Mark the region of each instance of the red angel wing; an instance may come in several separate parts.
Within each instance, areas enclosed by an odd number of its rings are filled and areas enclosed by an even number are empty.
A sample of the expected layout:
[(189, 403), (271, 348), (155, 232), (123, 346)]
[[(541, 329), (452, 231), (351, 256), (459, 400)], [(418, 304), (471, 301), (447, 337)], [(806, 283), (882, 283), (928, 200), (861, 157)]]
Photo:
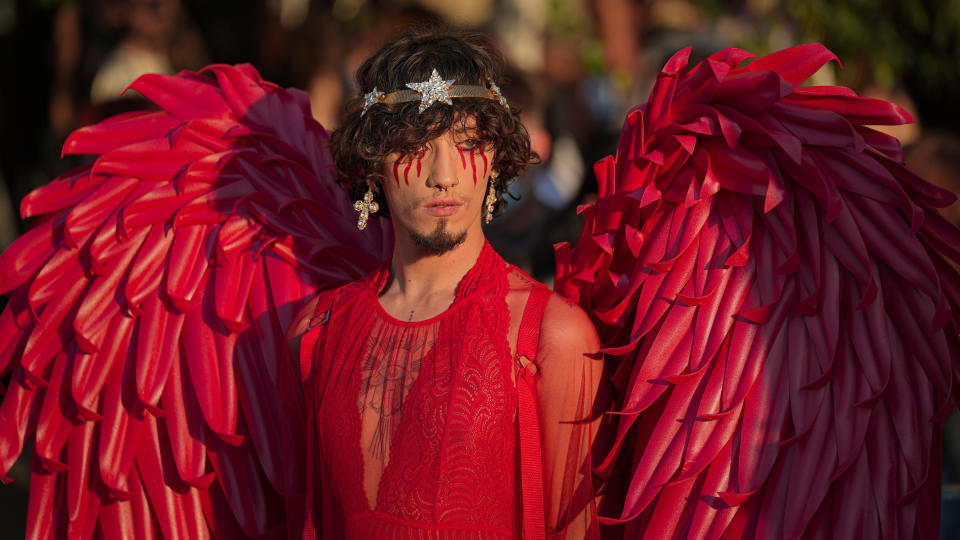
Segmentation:
[(281, 529), (286, 518), (282, 495), (293, 502), (301, 491), (297, 457), (302, 457), (289, 369), (285, 361), (285, 330), (303, 302), (318, 289), (363, 276), (387, 258), (391, 232), (373, 221), (363, 233), (356, 229), (356, 215), (345, 192), (336, 183), (325, 131), (311, 117), (306, 95), (264, 82), (251, 66), (212, 66), (207, 74), (144, 75), (131, 86), (162, 109), (121, 115), (73, 133), (66, 143), (64, 153), (103, 154), (93, 162), (31, 193), (21, 204), (24, 217), (37, 216), (38, 225), (0, 255), (0, 292), (8, 294), (8, 303), (0, 318), (0, 375), (13, 373), (0, 410), (0, 471), (8, 471), (30, 437), (35, 440), (28, 528), (30, 537), (90, 537), (96, 530), (108, 537), (172, 538), (262, 536)]
[(598, 460), (598, 473), (622, 475), (627, 486), (618, 515), (605, 518), (606, 523), (625, 523), (629, 537), (744, 538), (935, 537), (939, 511), (939, 425), (952, 408), (960, 366), (960, 277), (946, 257), (960, 262), (960, 232), (936, 212), (955, 198), (905, 170), (897, 140), (866, 126), (911, 122), (904, 110), (884, 101), (859, 97), (846, 88), (797, 86), (835, 56), (820, 45), (805, 45), (739, 65), (752, 54), (726, 49), (688, 70), (689, 49), (675, 54), (659, 75), (648, 103), (628, 114), (616, 155), (598, 163), (599, 201), (583, 211), (587, 222), (577, 246), (558, 245), (557, 291), (580, 303), (594, 319), (613, 370), (619, 400), (612, 449)]

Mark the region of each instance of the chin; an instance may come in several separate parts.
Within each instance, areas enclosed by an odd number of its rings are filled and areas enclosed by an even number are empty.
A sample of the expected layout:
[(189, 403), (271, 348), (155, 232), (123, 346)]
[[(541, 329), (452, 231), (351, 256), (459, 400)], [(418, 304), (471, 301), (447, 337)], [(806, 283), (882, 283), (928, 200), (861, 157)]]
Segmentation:
[(459, 232), (452, 232), (448, 229), (446, 220), (440, 220), (437, 225), (432, 231), (425, 233), (411, 230), (409, 233), (412, 241), (416, 246), (431, 255), (441, 255), (453, 249), (463, 243), (467, 235), (467, 229)]

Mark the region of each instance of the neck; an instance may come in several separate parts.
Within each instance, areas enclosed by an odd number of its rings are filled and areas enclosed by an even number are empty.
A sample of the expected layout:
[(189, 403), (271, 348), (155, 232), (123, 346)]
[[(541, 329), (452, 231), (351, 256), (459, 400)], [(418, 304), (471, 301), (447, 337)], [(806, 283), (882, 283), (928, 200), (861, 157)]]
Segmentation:
[(428, 253), (414, 243), (406, 233), (395, 229), (395, 245), (391, 267), (391, 280), (384, 294), (397, 295), (408, 300), (415, 301), (432, 295), (445, 294), (453, 295), (457, 286), (467, 272), (474, 266), (485, 243), (485, 239), (478, 225), (477, 231), (470, 230), (463, 242), (449, 251), (439, 255)]

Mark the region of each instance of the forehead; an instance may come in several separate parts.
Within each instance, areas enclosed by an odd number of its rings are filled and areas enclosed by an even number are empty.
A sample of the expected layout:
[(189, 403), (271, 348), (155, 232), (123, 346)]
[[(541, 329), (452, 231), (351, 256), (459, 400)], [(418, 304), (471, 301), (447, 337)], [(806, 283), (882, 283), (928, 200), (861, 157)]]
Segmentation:
[(462, 114), (458, 114), (452, 123), (449, 129), (449, 133), (456, 137), (473, 136), (477, 130), (477, 121), (475, 115)]
[(477, 121), (475, 115), (466, 113), (457, 113), (450, 125), (445, 131), (439, 131), (440, 126), (434, 126), (429, 130), (435, 134), (430, 138), (432, 139), (450, 135), (457, 139), (467, 137), (474, 137), (478, 132)]
[(474, 114), (462, 113), (458, 113), (455, 117), (451, 127), (452, 130), (475, 129), (477, 124), (476, 116)]
[(457, 111), (454, 115), (453, 119), (450, 123), (450, 127), (446, 130), (454, 133), (477, 129), (477, 118), (475, 114), (461, 111)]

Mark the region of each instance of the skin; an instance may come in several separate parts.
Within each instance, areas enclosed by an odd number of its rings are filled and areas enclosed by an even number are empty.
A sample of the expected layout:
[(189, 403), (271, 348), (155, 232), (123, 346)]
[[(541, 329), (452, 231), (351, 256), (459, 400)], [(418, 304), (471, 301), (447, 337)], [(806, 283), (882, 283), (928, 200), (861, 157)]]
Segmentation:
[[(469, 119), (463, 125), (456, 121), (450, 130), (429, 142), (420, 154), (391, 154), (382, 166), (384, 179), (380, 185), (389, 207), (394, 228), (395, 244), (391, 270), (392, 278), (380, 297), (381, 304), (388, 313), (398, 319), (418, 321), (428, 319), (445, 311), (453, 301), (456, 286), (475, 262), (483, 246), (482, 214), (489, 180), (494, 171), (488, 170), (474, 182), (475, 166), (460, 156), (471, 151), (477, 154), (482, 152), (488, 163), (493, 161), (493, 148), (481, 149), (471, 142), (475, 135), (474, 123)], [(464, 240), (445, 253), (436, 254), (418, 244), (414, 237), (436, 236), (441, 233)], [(394, 178), (393, 170), (406, 170), (410, 160), (415, 162), (406, 177)], [(435, 206), (442, 201), (453, 202), (453, 206)]]

